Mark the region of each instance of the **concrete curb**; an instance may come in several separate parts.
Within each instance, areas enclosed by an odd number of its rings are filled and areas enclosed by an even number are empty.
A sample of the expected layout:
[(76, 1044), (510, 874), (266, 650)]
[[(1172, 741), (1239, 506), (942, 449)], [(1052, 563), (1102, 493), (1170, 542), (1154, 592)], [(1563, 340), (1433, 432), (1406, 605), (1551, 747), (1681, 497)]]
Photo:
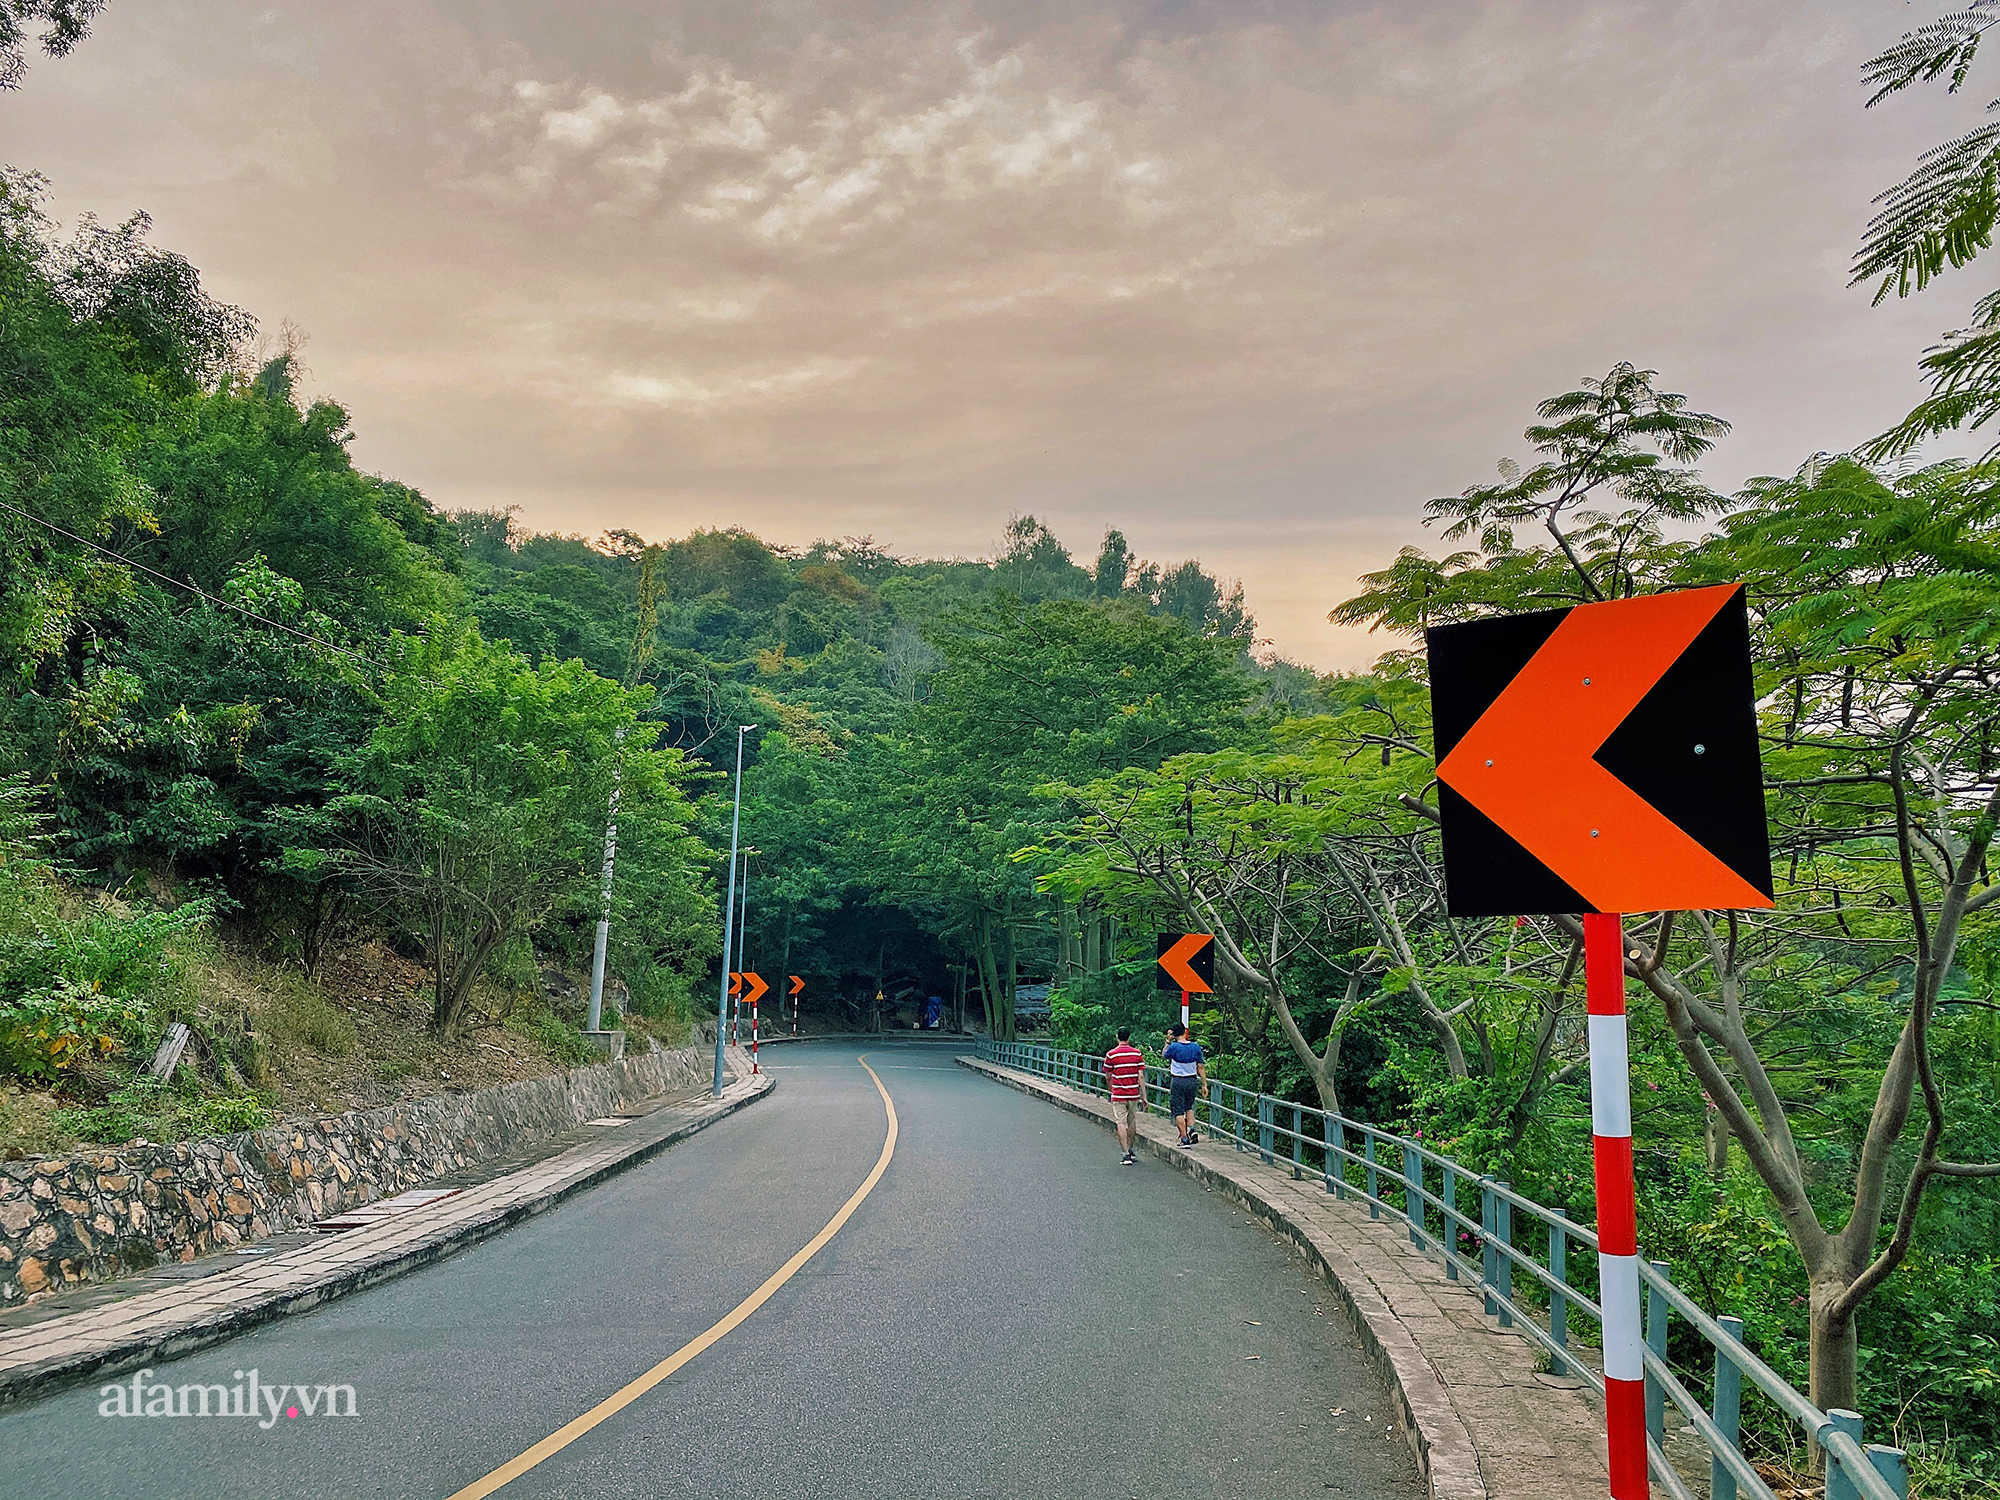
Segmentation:
[[(1151, 1137), (1142, 1128), (1136, 1140), (1151, 1155), (1182, 1170), (1206, 1186), (1226, 1194), (1291, 1243), (1333, 1289), (1367, 1355), (1389, 1391), (1432, 1500), (1492, 1500), (1472, 1435), (1444, 1384), (1405, 1323), (1343, 1248), (1217, 1165)], [(1094, 1097), (964, 1055), (955, 1059), (961, 1066), (1110, 1129), (1113, 1123)], [(1386, 1249), (1400, 1251), (1400, 1243), (1385, 1238)]]
[[(110, 1343), (0, 1368), (0, 1409), (32, 1400), (98, 1376), (109, 1376), (180, 1357), (226, 1341), (267, 1322), (302, 1313), (431, 1264), (492, 1237), (654, 1157), (774, 1091), (777, 1082), (769, 1074), (738, 1078), (741, 1092), (706, 1104), (671, 1130), (609, 1157), (588, 1171), (535, 1194), (348, 1263), (306, 1286), (249, 1298), (188, 1318), (177, 1326), (136, 1329)], [(64, 1318), (30, 1326), (55, 1343), (62, 1340)], [(525, 1173), (547, 1169), (545, 1161), (521, 1170)], [(480, 1186), (487, 1189), (510, 1180), (504, 1177)]]

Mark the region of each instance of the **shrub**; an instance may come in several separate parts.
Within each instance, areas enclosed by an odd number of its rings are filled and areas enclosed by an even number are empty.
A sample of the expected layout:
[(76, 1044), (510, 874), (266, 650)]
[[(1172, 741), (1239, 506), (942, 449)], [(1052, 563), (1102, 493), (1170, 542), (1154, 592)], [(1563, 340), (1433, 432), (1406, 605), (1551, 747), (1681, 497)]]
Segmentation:
[(192, 900), (174, 910), (137, 910), (105, 898), (83, 906), (66, 888), (44, 850), (45, 840), (27, 788), (17, 778), (0, 780), (0, 1069), (17, 1076), (49, 1081), (85, 1058), (102, 1058), (123, 1047), (141, 1045), (149, 1032), (153, 999), (167, 998), (183, 976), (176, 943), (197, 934), (216, 912), (213, 900)]
[(85, 1142), (119, 1144), (135, 1137), (166, 1138), (173, 1133), (168, 1123), (177, 1104), (162, 1081), (143, 1075), (113, 1094), (104, 1105), (57, 1111), (57, 1126)]
[(202, 1100), (189, 1111), (189, 1122), (193, 1134), (204, 1135), (230, 1134), (261, 1129), (269, 1122), (270, 1116), (264, 1101), (254, 1095), (237, 1095)]
[(49, 1080), (84, 1058), (107, 1056), (141, 1031), (147, 1015), (139, 1002), (110, 996), (58, 974), (50, 987), (22, 992), (0, 1002), (0, 1066), (16, 1076)]
[(598, 1054), (577, 1032), (572, 1030), (551, 1013), (545, 1011), (535, 1016), (515, 1023), (520, 1031), (541, 1043), (556, 1060), (567, 1065), (578, 1065), (592, 1061)]

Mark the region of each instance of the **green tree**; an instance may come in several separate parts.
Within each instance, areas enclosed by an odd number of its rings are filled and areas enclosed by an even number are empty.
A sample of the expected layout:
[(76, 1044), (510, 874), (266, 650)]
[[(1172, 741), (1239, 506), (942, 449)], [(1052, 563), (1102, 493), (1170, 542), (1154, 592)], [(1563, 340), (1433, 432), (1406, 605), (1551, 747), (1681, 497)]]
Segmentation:
[(1155, 766), (1171, 755), (1220, 747), (1244, 737), (1250, 684), (1233, 666), (1231, 644), (1203, 639), (1178, 621), (1151, 616), (1133, 604), (1053, 600), (1033, 606), (1005, 594), (943, 618), (926, 637), (945, 660), (911, 718), (909, 739), (897, 752), (898, 773), (880, 790), (879, 826), (888, 831), (886, 853), (957, 914), (956, 922), (970, 937), (994, 1036), (1011, 1036), (1022, 930), (1044, 930), (1029, 870), (1012, 862), (1012, 851), (1040, 843), (1062, 817), (1062, 809), (1037, 793), (1044, 782), (1078, 785), (1131, 766)]
[[(1622, 532), (1617, 517), (1590, 518), (1543, 549), (1520, 549), (1485, 499), (1433, 503), (1433, 516), (1479, 532), (1480, 548), (1437, 561), (1409, 552), (1334, 615), (1412, 632), (1429, 622), (1530, 609), (1610, 592), (1626, 593), (1744, 579), (1751, 599), (1779, 907), (1773, 912), (1661, 913), (1634, 924), (1628, 972), (1658, 999), (1685, 1062), (1757, 1173), (1808, 1274), (1811, 1392), (1822, 1408), (1858, 1403), (1857, 1313), (1911, 1252), (1925, 1200), (1942, 1181), (2000, 1174), (2000, 1167), (1949, 1158), (1976, 1141), (1953, 1123), (1952, 1101), (1938, 1084), (1934, 1050), (1961, 943), (1986, 944), (1999, 892), (1986, 861), (1999, 814), (2000, 520), (1992, 471), (1950, 463), (1891, 480), (1853, 461), (1815, 462), (1793, 479), (1755, 482), (1705, 538), (1667, 544), (1643, 524)], [(1700, 514), (1719, 507), (1676, 480)], [(1921, 1126), (1914, 1148), (1904, 1137), (1914, 1109)]]
[[(470, 627), (442, 624), (424, 637), (393, 636), (381, 695), (383, 718), (367, 744), (341, 767), (345, 791), (327, 807), (325, 846), (295, 848), (292, 865), (309, 873), (338, 876), (423, 942), (433, 971), (433, 1028), (450, 1035), (468, 1024), (472, 988), (490, 959), (517, 935), (532, 934), (563, 907), (596, 915), (593, 881), (615, 766), (622, 766), (621, 824), (636, 851), (646, 846), (645, 823), (663, 825), (667, 850), (689, 853), (688, 815), (681, 805), (682, 758), (675, 752), (650, 750), (646, 730), (633, 727), (642, 698), (572, 662), (529, 665), (509, 648), (483, 641)], [(686, 867), (655, 872), (688, 881)]]

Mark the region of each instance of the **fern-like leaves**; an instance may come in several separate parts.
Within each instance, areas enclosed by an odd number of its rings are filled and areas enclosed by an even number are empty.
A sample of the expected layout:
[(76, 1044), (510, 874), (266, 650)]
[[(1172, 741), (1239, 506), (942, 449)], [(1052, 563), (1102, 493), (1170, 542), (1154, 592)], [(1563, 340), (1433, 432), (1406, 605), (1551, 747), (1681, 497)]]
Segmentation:
[(1968, 7), (1903, 36), (1898, 43), (1869, 61), (1863, 67), (1863, 82), (1875, 89), (1868, 102), (1869, 107), (1918, 82), (1931, 82), (1949, 72), (1948, 91), (1955, 92), (1963, 83), (1985, 31), (2000, 23), (2000, 0), (1972, 0)]
[(1894, 292), (1899, 298), (1923, 289), (1947, 267), (1961, 267), (1990, 246), (2000, 207), (2000, 121), (1985, 125), (1925, 154), (1910, 177), (1874, 200), (1882, 207), (1871, 221), (1855, 261), (1850, 285), (1881, 277), (1874, 299), (1877, 305)]

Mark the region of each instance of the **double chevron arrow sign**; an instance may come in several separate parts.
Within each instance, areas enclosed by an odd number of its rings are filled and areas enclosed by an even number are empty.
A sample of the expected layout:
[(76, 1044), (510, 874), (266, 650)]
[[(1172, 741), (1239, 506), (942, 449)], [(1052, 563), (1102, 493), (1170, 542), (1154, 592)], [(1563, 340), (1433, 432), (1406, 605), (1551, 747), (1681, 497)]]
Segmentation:
[(1426, 632), (1448, 909), (1458, 917), (1580, 914), (1584, 937), (1610, 1488), (1614, 1500), (1644, 1500), (1650, 1493), (1647, 1454), (1621, 912), (1773, 906), (1744, 589), (1729, 585), (1434, 628)]
[(1161, 989), (1205, 994), (1214, 992), (1214, 961), (1213, 938), (1210, 934), (1161, 933), (1158, 938), (1156, 986)]
[(1189, 997), (1191, 993), (1210, 994), (1214, 989), (1214, 940), (1211, 934), (1160, 933), (1158, 937), (1156, 986), (1165, 990), (1178, 990), (1181, 994), (1181, 1022), (1184, 1028), (1189, 1023)]
[(1724, 586), (1432, 628), (1427, 635), (1449, 910), (1458, 916), (1766, 907), (1773, 905), (1743, 589)]

